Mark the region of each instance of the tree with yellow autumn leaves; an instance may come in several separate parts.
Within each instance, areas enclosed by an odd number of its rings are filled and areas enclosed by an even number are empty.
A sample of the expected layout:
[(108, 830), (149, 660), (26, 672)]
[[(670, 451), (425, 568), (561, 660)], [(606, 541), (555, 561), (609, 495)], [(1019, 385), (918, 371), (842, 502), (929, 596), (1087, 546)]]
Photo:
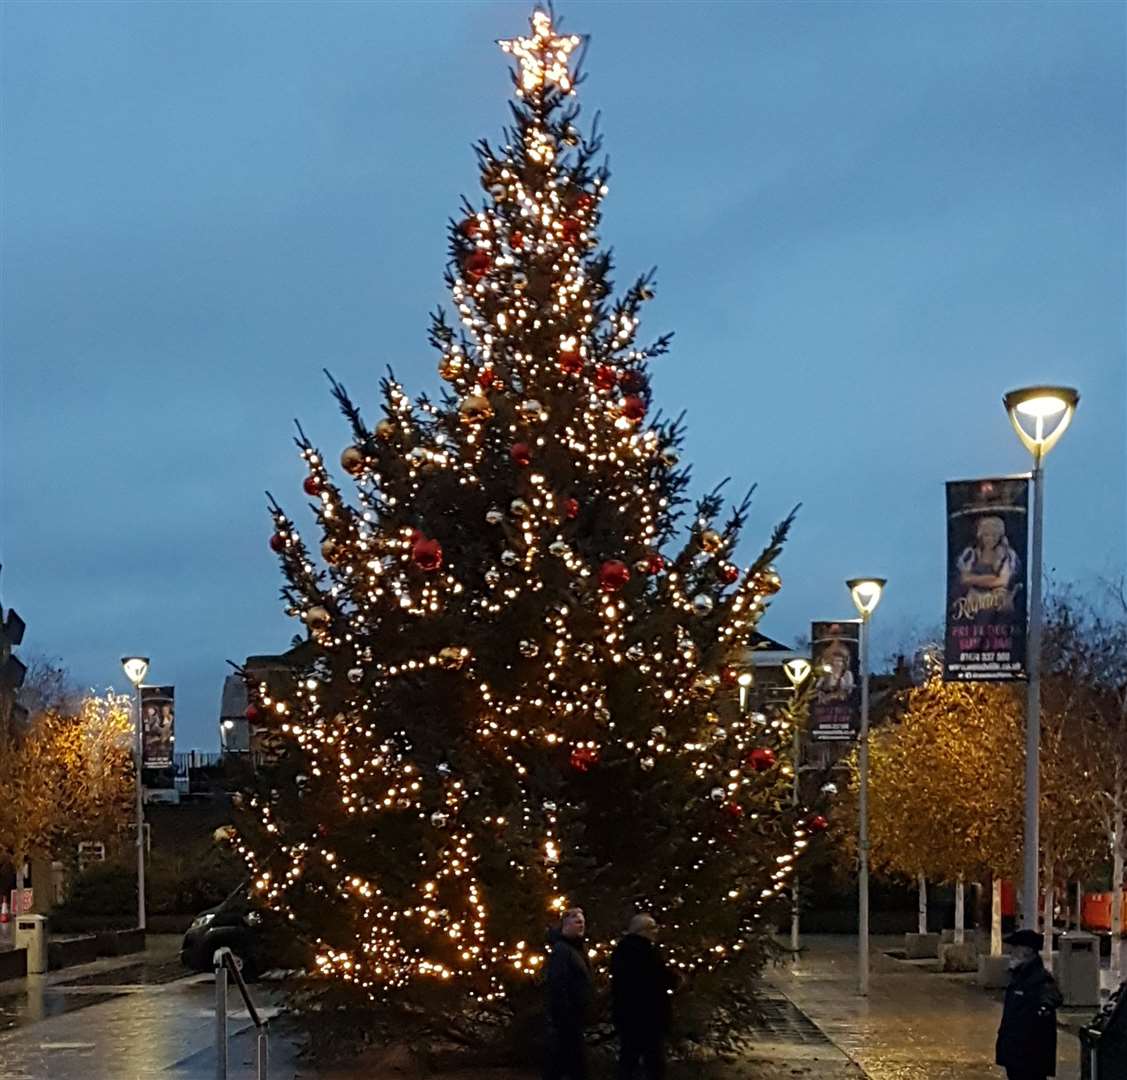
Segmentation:
[(25, 862), (33, 856), (56, 857), (75, 850), (79, 840), (111, 837), (128, 819), (133, 779), (129, 698), (111, 693), (86, 696), (73, 708), (62, 712), (52, 708), (32, 715), (25, 730), (0, 732), (0, 825), (0, 863), (14, 867), (19, 887)]

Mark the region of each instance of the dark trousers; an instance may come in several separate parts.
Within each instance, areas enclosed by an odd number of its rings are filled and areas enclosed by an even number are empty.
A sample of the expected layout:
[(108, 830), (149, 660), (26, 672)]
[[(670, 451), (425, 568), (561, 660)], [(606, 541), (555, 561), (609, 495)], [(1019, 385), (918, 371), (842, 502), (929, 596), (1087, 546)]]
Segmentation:
[(544, 1072), (544, 1080), (587, 1080), (588, 1076), (584, 1038), (582, 1028), (568, 1029), (552, 1028), (549, 1032)]
[(662, 1037), (660, 1032), (647, 1031), (643, 1032), (620, 1028), (618, 1032), (620, 1044), (618, 1071), (619, 1080), (635, 1080), (639, 1063), (647, 1080), (663, 1080), (665, 1073), (665, 1055)]

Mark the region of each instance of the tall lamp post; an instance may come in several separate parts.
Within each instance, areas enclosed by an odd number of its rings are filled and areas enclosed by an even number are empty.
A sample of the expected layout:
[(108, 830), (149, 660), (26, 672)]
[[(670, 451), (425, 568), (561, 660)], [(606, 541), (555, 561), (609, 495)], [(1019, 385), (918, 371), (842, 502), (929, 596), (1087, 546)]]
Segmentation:
[[(793, 768), (794, 772), (792, 802), (797, 817), (800, 799), (801, 728), (794, 714), (794, 704), (797, 700), (801, 686), (810, 675), (811, 663), (803, 657), (795, 657), (783, 664), (784, 671), (792, 686)], [(800, 920), (799, 877), (796, 869), (792, 879), (791, 949), (796, 955), (800, 947)]]
[(146, 930), (145, 868), (143, 789), (142, 765), (143, 761), (141, 685), (149, 669), (148, 657), (131, 656), (122, 658), (122, 665), (126, 675), (134, 686), (136, 707), (135, 749), (136, 825), (138, 908), (138, 928)]
[(860, 771), (859, 816), (859, 994), (867, 997), (869, 990), (870, 967), (869, 958), (869, 830), (868, 807), (869, 755), (869, 735), (870, 619), (881, 599), (886, 578), (856, 578), (846, 582), (854, 604), (862, 619), (862, 627), (860, 647), (861, 683), (861, 727), (859, 745)]
[(1017, 435), (1033, 457), (1032, 485), (1033, 519), (1027, 652), (1026, 756), (1022, 926), (1028, 929), (1038, 930), (1039, 886), (1039, 770), (1040, 748), (1040, 674), (1042, 626), (1043, 459), (1069, 427), (1080, 398), (1075, 388), (1035, 386), (1006, 393), (1003, 401)]

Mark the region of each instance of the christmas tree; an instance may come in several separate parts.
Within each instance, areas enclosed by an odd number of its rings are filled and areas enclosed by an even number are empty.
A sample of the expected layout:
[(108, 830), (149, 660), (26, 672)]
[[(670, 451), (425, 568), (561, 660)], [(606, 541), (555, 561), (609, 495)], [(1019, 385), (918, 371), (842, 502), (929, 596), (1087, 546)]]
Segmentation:
[(271, 545), (282, 563), (288, 611), (307, 627), (304, 670), (287, 685), (252, 684), (251, 720), (266, 732), (276, 756), (239, 840), (260, 899), (292, 920), (313, 942), (316, 969), (374, 998), (441, 985), (461, 1001), (498, 1002), (542, 971), (545, 929), (569, 904), (585, 907), (595, 959), (602, 959), (634, 910), (651, 911), (664, 926), (667, 952), (687, 973), (721, 967), (739, 957), (761, 956), (772, 903), (785, 888), (797, 852), (822, 821), (792, 808), (788, 721), (744, 710), (755, 624), (780, 583), (773, 567), (790, 521), (779, 526), (758, 558), (743, 570), (731, 560), (749, 500), (725, 512), (718, 489), (701, 500), (677, 543), (689, 477), (678, 461), (682, 425), (654, 413), (650, 366), (670, 342), (638, 343), (639, 311), (653, 291), (649, 274), (613, 300), (610, 257), (596, 243), (608, 178), (597, 137), (576, 127), (577, 37), (560, 34), (547, 13), (535, 13), (529, 35), (499, 43), (515, 64), (513, 122), (502, 146), (477, 145), (484, 199), (451, 222), (448, 284), (458, 322), (438, 311), (429, 331), (447, 389), (440, 400), (411, 399), (393, 375), (382, 381), (382, 416), (372, 428), (340, 384), (331, 385), (352, 432), (338, 464), (351, 480), (347, 499), (324, 455), (301, 434), (298, 441), (320, 537), (312, 549), (277, 503)]

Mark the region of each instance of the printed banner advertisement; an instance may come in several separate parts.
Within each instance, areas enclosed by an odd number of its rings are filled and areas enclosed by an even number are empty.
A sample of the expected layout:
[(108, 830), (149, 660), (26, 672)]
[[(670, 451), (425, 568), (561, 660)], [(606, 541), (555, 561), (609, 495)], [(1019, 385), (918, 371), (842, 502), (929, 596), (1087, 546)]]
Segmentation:
[(1014, 681), (1026, 678), (1027, 551), (1029, 488), (1028, 477), (949, 482), (947, 486), (948, 575), (944, 671), (945, 681)]
[(849, 741), (856, 739), (860, 729), (860, 623), (852, 620), (831, 622), (813, 622), (811, 640), (814, 683), (810, 720), (811, 739), (816, 742)]
[(150, 686), (141, 688), (143, 768), (162, 769), (171, 768), (173, 761), (175, 717), (174, 696), (174, 686)]

